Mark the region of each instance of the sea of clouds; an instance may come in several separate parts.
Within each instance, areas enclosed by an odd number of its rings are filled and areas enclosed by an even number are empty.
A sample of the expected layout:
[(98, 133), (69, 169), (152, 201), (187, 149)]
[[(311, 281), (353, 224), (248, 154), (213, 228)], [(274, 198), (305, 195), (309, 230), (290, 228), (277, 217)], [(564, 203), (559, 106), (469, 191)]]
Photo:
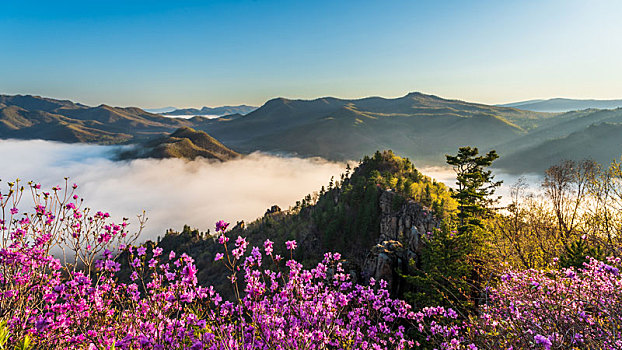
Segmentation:
[(234, 223), (240, 220), (250, 221), (263, 215), (268, 207), (276, 204), (285, 209), (308, 194), (329, 183), (331, 176), (338, 177), (345, 169), (345, 163), (328, 162), (321, 159), (308, 159), (279, 157), (256, 153), (240, 159), (221, 163), (201, 159), (190, 162), (178, 159), (117, 161), (112, 160), (120, 146), (103, 146), (59, 143), (46, 141), (9, 141), (0, 141), (2, 161), (0, 168), (0, 189), (6, 193), (7, 183), (19, 177), (24, 183), (31, 180), (38, 183), (49, 190), (52, 186), (64, 185), (64, 177), (69, 177), (70, 184), (78, 184), (77, 194), (85, 199), (85, 205), (95, 210), (108, 211), (115, 218), (127, 217), (133, 218), (131, 226), (137, 227), (136, 215), (146, 210), (148, 221), (141, 240), (151, 239), (164, 234), (169, 227), (179, 231), (186, 224), (204, 231), (213, 228), (215, 222), (222, 219)]
[[(521, 174), (510, 174), (502, 172), (494, 168), (493, 171), (494, 181), (503, 181), (500, 187), (496, 189), (494, 196), (500, 196), (501, 198), (496, 206), (504, 206), (510, 203), (511, 200), (510, 193), (513, 187), (516, 186), (519, 180), (526, 186), (523, 193), (528, 194), (538, 195), (542, 194), (541, 181), (542, 183), (542, 176), (533, 173)], [(456, 173), (451, 167), (448, 166), (444, 167), (429, 167), (418, 169), (424, 174), (452, 188), (456, 188)]]
[[(148, 221), (141, 240), (154, 239), (170, 228), (180, 230), (186, 224), (204, 231), (213, 228), (215, 222), (222, 219), (234, 224), (240, 220), (251, 221), (263, 215), (268, 208), (275, 204), (284, 209), (294, 205), (296, 201), (328, 184), (332, 175), (337, 179), (345, 171), (346, 163), (330, 162), (316, 158), (281, 157), (258, 153), (252, 154), (241, 159), (221, 163), (202, 159), (189, 162), (180, 159), (115, 161), (114, 156), (123, 147), (59, 143), (39, 140), (29, 141), (5, 140), (0, 142), (0, 153), (2, 157), (0, 168), (0, 190), (6, 192), (7, 182), (20, 178), (24, 183), (33, 180), (49, 190), (52, 186), (64, 185), (64, 178), (69, 177), (70, 184), (78, 184), (77, 194), (85, 199), (85, 205), (95, 210), (109, 211), (114, 218), (130, 217), (135, 228), (138, 224), (137, 215), (146, 210)], [(455, 173), (449, 167), (421, 168), (423, 173), (451, 186), (455, 184)], [(504, 180), (504, 186), (497, 192), (507, 199), (511, 185), (519, 178), (505, 174), (497, 174), (497, 179)], [(537, 189), (538, 177), (531, 177), (526, 180)]]

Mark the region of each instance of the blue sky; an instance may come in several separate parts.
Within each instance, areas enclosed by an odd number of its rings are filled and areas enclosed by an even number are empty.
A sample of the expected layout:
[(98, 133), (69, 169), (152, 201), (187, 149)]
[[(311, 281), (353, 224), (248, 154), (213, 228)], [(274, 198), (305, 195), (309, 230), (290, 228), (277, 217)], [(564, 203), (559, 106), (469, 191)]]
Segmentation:
[(557, 97), (590, 98), (622, 98), (622, 25), (618, 18), (622, 10), (622, 3), (615, 1), (410, 1), (406, 0), (360, 1), (335, 0), (329, 1), (120, 1), (4, 1), (0, 3), (0, 94), (35, 94), (72, 100), (93, 105), (104, 103), (122, 106), (158, 107), (171, 105), (179, 107), (244, 103), (258, 105), (273, 97), (308, 98), (331, 96), (350, 98), (368, 96), (396, 97), (415, 91), (486, 103), (499, 103), (527, 99)]

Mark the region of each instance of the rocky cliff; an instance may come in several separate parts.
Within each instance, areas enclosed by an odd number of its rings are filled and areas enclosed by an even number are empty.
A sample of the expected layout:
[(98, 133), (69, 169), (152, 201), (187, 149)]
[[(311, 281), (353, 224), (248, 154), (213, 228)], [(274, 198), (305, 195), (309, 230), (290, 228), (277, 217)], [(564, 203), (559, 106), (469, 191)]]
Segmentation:
[(417, 259), (417, 254), (421, 247), (421, 236), (440, 226), (440, 220), (434, 216), (430, 209), (413, 200), (406, 200), (399, 208), (393, 209), (397, 194), (389, 189), (381, 192), (378, 204), (381, 210), (380, 227), (380, 233), (377, 243), (369, 252), (365, 260), (363, 268), (363, 279), (372, 277), (378, 280), (382, 279), (388, 282), (394, 289), (399, 287), (395, 285), (397, 268), (405, 269), (410, 259)]

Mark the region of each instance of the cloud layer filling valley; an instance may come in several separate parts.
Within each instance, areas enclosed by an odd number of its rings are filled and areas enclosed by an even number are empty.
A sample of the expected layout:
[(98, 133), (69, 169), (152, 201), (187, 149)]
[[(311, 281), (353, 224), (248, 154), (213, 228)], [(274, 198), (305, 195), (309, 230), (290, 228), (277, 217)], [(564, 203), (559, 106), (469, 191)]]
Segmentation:
[[(78, 194), (85, 199), (85, 205), (95, 210), (109, 211), (114, 218), (127, 217), (133, 218), (144, 210), (149, 218), (141, 240), (152, 239), (163, 234), (169, 227), (179, 231), (184, 224), (204, 230), (211, 229), (217, 220), (223, 219), (234, 223), (239, 220), (250, 221), (262, 215), (266, 209), (275, 204), (285, 209), (308, 194), (327, 184), (332, 176), (338, 177), (345, 169), (345, 164), (329, 162), (318, 159), (285, 158), (261, 154), (252, 154), (242, 159), (221, 163), (201, 159), (189, 162), (178, 159), (142, 159), (130, 161), (116, 162), (110, 159), (119, 146), (103, 146), (59, 143), (44, 141), (10, 141), (0, 141), (3, 165), (0, 171), (1, 189), (6, 193), (6, 182), (19, 178), (24, 182), (32, 180), (47, 188), (64, 183), (64, 177), (70, 177), (70, 182), (79, 184)], [(137, 219), (132, 219), (132, 226), (137, 227)]]

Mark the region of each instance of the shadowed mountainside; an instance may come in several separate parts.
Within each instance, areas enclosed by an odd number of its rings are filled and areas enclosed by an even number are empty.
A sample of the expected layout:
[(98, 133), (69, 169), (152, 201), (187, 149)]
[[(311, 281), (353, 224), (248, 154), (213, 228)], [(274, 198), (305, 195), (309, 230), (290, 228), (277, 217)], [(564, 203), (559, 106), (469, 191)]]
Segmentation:
[(506, 157), (501, 157), (495, 165), (511, 173), (540, 173), (552, 165), (557, 164), (564, 160), (576, 160), (591, 159), (605, 166), (615, 160), (619, 160), (622, 153), (622, 123), (601, 123), (591, 125), (585, 128), (562, 137), (553, 139), (549, 139), (535, 145), (510, 154)]
[(183, 127), (168, 136), (149, 141), (143, 144), (137, 145), (133, 150), (125, 152), (120, 157), (124, 159), (135, 158), (181, 158), (191, 160), (200, 157), (224, 161), (239, 157), (240, 154), (228, 148), (206, 133), (202, 131), (198, 131), (188, 127)]
[(12, 96), (0, 95), (0, 138), (35, 139), (41, 139), (68, 142), (82, 142), (106, 144), (115, 144), (136, 142), (163, 135), (184, 126), (191, 126), (192, 122), (179, 118), (170, 118), (146, 112), (141, 109), (133, 107), (124, 108), (105, 105), (91, 107), (69, 101), (64, 101), (28, 95), (24, 96), (20, 95)]
[(512, 173), (530, 172), (541, 173), (550, 166), (566, 159), (573, 160), (592, 159), (604, 165), (608, 164), (614, 159), (619, 159), (622, 152), (622, 144), (620, 136), (622, 132), (622, 109), (600, 110), (594, 109), (564, 113), (556, 117), (554, 122), (548, 121), (528, 134), (520, 138), (497, 145), (496, 148), (501, 157), (494, 165)]
[(452, 152), (459, 146), (474, 145), (484, 149), (510, 139), (520, 137), (555, 115), (530, 112), (445, 99), (419, 93), (411, 93), (403, 97), (394, 99), (375, 97), (353, 100), (346, 100), (327, 97), (314, 100), (292, 100), (281, 98), (271, 100), (255, 111), (241, 118), (226, 120), (220, 118), (198, 122), (196, 128), (204, 130), (229, 146), (243, 152), (251, 152), (257, 150), (280, 153), (292, 153), (303, 156), (319, 156), (333, 160), (357, 159), (378, 149), (389, 148), (425, 164), (441, 164), (444, 160), (444, 154)]
[(495, 148), (502, 157), (495, 165), (513, 173), (540, 172), (550, 166), (552, 161), (585, 157), (608, 162), (622, 153), (613, 132), (594, 132), (603, 129), (617, 130), (622, 123), (622, 109), (604, 110), (591, 109), (554, 114), (533, 112), (471, 103), (418, 93), (411, 93), (403, 97), (391, 99), (377, 97), (349, 100), (328, 97), (312, 100), (273, 99), (247, 115), (237, 113), (213, 119), (197, 116), (188, 119), (165, 117), (132, 107), (124, 108), (103, 105), (91, 107), (69, 101), (32, 96), (12, 96), (0, 95), (0, 138), (34, 139), (105, 144), (140, 144), (142, 148), (140, 156), (193, 158), (200, 155), (211, 157), (210, 153), (186, 138), (165, 140), (168, 135), (183, 127), (204, 131), (221, 142), (221, 146), (245, 153), (257, 151), (304, 156), (318, 156), (333, 160), (346, 160), (357, 159), (378, 149), (392, 149), (416, 161), (423, 166), (444, 164), (445, 156), (461, 146), (474, 146), (484, 151)]

